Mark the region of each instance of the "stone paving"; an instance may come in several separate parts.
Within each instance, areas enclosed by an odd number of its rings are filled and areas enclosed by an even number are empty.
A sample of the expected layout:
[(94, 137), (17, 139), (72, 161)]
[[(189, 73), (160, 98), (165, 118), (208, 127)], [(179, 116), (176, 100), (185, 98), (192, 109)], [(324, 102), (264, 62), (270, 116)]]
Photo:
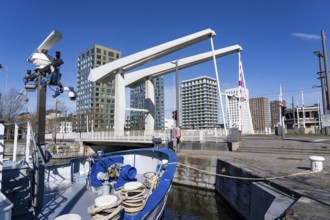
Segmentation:
[[(330, 143), (329, 138), (311, 137), (291, 137), (285, 141), (276, 137), (243, 137), (242, 142), (246, 148), (250, 146), (267, 149), (273, 148), (274, 152), (270, 150), (264, 153), (242, 152), (214, 151), (198, 151), (198, 156), (216, 158), (229, 163), (259, 177), (272, 177), (281, 176), (310, 170), (310, 162), (307, 156), (305, 152), (299, 153), (299, 150), (292, 152), (285, 151), (287, 148), (294, 149), (314, 149), (319, 148), (326, 149), (330, 149)], [(329, 219), (330, 213), (330, 155), (316, 155), (320, 156), (324, 156), (325, 160), (323, 164), (324, 170), (318, 173), (312, 173), (268, 181), (270, 184), (299, 199), (291, 208), (285, 217), (287, 219), (313, 219), (317, 216), (325, 219)], [(197, 151), (187, 150), (183, 150), (178, 154), (191, 155), (196, 155)], [(318, 214), (307, 214), (312, 212), (317, 209)]]

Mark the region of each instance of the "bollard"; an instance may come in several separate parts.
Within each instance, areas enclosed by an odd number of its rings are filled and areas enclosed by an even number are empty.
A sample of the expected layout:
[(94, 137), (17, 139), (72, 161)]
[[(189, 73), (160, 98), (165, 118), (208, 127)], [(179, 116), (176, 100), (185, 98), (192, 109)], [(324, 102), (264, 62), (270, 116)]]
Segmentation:
[(311, 171), (318, 172), (323, 170), (323, 162), (325, 159), (324, 157), (320, 156), (309, 156), (310, 164)]

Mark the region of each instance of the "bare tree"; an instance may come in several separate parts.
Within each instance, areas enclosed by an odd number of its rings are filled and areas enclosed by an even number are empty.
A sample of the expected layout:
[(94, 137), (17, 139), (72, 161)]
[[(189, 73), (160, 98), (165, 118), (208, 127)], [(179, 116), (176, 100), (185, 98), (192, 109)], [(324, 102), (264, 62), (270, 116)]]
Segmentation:
[(14, 123), (16, 120), (17, 115), (23, 110), (23, 97), (18, 97), (18, 95), (19, 91), (17, 89), (11, 88), (7, 95), (2, 95), (0, 100), (1, 110), (2, 116), (6, 123)]
[(61, 115), (64, 116), (64, 113), (67, 114), (68, 109), (65, 103), (66, 102), (59, 101), (57, 105), (57, 111), (61, 112)]

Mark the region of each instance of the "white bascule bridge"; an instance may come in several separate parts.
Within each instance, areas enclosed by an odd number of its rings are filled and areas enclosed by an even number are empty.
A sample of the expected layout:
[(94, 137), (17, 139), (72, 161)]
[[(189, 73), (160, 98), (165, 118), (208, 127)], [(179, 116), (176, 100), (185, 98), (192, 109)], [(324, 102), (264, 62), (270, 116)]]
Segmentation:
[[(220, 87), (215, 59), (221, 57), (234, 53), (239, 53), (242, 49), (239, 45), (235, 45), (215, 50), (213, 44), (213, 38), (216, 34), (212, 29), (207, 29), (157, 46), (156, 46), (119, 59), (91, 70), (88, 80), (100, 83), (107, 83), (112, 80), (115, 80), (115, 96), (114, 131), (116, 136), (121, 136), (124, 134), (125, 114), (126, 110), (147, 112), (147, 115), (145, 121), (146, 125), (145, 128), (146, 132), (154, 130), (155, 100), (153, 82), (150, 80), (154, 77), (160, 76), (199, 64), (213, 59), (217, 78), (219, 94), (222, 94)], [(197, 43), (208, 39), (211, 41), (212, 51), (184, 58), (132, 72), (128, 72), (137, 67)], [(138, 109), (126, 108), (125, 103), (125, 87), (133, 87), (142, 83), (145, 83), (145, 93), (146, 109)], [(224, 123), (226, 125), (223, 106), (221, 96), (220, 101)]]

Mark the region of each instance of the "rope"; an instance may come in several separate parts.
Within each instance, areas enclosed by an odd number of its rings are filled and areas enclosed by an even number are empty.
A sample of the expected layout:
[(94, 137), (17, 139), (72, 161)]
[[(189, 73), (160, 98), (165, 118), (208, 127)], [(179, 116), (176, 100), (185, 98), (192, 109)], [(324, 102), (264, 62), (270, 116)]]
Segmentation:
[(150, 190), (150, 187), (151, 189), (155, 181), (156, 185), (157, 185), (159, 181), (159, 178), (155, 172), (148, 172), (143, 174), (146, 180), (145, 183), (148, 189), (149, 188)]
[(158, 170), (155, 176), (152, 176), (152, 178), (148, 178), (147, 181), (149, 184), (149, 192), (147, 196), (144, 196), (145, 190), (146, 192), (146, 187), (143, 185), (136, 189), (132, 190), (130, 190), (122, 189), (119, 195), (123, 201), (123, 207), (126, 213), (135, 213), (141, 211), (144, 207), (149, 198), (153, 191), (155, 189), (159, 182), (159, 176), (161, 171), (162, 165), (160, 165)]
[(122, 208), (122, 204), (121, 206), (122, 200), (119, 199), (118, 201), (112, 204), (104, 206), (98, 207), (95, 205), (93, 205), (88, 208), (88, 212), (91, 216), (91, 219), (94, 220), (107, 220), (111, 219), (116, 220), (120, 218), (120, 211)]
[(146, 198), (144, 195), (145, 190), (146, 192), (146, 187), (144, 185), (132, 190), (122, 189), (119, 195), (120, 197), (123, 201), (123, 207), (126, 213), (135, 213), (141, 211), (144, 207), (146, 202)]
[(219, 174), (203, 170), (187, 165), (183, 164), (179, 162), (172, 162), (166, 164), (176, 164), (180, 166), (186, 167), (197, 171), (211, 175), (216, 176), (227, 178), (245, 180), (257, 181), (268, 180), (272, 180), (284, 178), (294, 176), (310, 174), (314, 173), (318, 173), (320, 171), (311, 171), (309, 170), (286, 175), (274, 177), (257, 178), (241, 177), (227, 175), (223, 174)]

